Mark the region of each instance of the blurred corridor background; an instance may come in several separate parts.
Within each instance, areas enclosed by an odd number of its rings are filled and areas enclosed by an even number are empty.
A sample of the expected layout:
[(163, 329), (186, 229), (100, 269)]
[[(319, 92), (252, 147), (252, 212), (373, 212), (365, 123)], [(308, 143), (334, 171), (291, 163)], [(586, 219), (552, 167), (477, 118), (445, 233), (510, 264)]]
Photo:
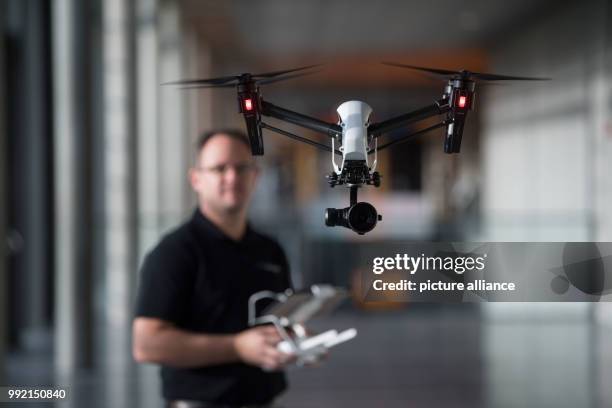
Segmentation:
[[(324, 282), (349, 287), (357, 272), (353, 254), (408, 241), (612, 241), (612, 8), (605, 0), (569, 1), (356, 1), (54, 0), (0, 0), (0, 385), (69, 385), (72, 399), (60, 406), (161, 407), (156, 367), (133, 364), (130, 351), (130, 323), (140, 260), (162, 235), (187, 217), (196, 205), (186, 177), (198, 133), (214, 127), (244, 127), (233, 90), (180, 90), (159, 84), (179, 79), (269, 71), (326, 62), (318, 74), (263, 87), (263, 96), (278, 105), (333, 122), (338, 104), (354, 98), (369, 103), (378, 121), (430, 104), (441, 96), (445, 82), (416, 73), (379, 64), (384, 61), (435, 67), (554, 78), (542, 83), (507, 83), (477, 88), (475, 111), (468, 118), (460, 155), (443, 154), (443, 130), (431, 132), (378, 155), (382, 187), (361, 190), (359, 197), (374, 204), (385, 219), (367, 236), (324, 225), (324, 208), (348, 206), (348, 190), (328, 187), (324, 175), (332, 171), (329, 154), (271, 133), (265, 133), (266, 155), (258, 159), (263, 171), (251, 214), (253, 224), (279, 240), (289, 255), (294, 283), (299, 287)], [(406, 304), (375, 308), (354, 300), (320, 326), (356, 327), (361, 332), (355, 341), (337, 349), (323, 368), (290, 371), (291, 386), (283, 400), (287, 407), (612, 407), (612, 308), (606, 304)], [(289, 127), (300, 135), (317, 138), (315, 134)]]

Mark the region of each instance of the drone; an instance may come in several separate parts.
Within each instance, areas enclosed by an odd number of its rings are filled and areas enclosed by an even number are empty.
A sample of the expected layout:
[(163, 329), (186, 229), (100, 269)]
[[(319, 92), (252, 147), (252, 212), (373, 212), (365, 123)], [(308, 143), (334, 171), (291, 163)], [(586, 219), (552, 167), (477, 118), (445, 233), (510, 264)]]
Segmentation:
[[(237, 92), (238, 110), (244, 117), (252, 154), (264, 155), (263, 129), (265, 129), (330, 152), (333, 171), (326, 176), (330, 186), (344, 185), (350, 189), (349, 206), (341, 209), (327, 208), (325, 214), (325, 224), (330, 227), (337, 226), (347, 227), (361, 236), (372, 230), (382, 218), (373, 205), (364, 201), (359, 202), (357, 197), (358, 189), (366, 185), (381, 186), (381, 175), (376, 170), (378, 152), (422, 134), (441, 128), (446, 128), (443, 149), (446, 154), (459, 153), (466, 119), (469, 111), (474, 109), (476, 81), (526, 80), (531, 81), (546, 80), (550, 78), (521, 77), (473, 72), (465, 70), (456, 71), (408, 65), (391, 62), (382, 62), (386, 65), (421, 71), (445, 79), (446, 84), (441, 98), (426, 106), (381, 122), (371, 123), (370, 119), (373, 109), (365, 102), (354, 100), (343, 102), (337, 107), (338, 123), (331, 123), (283, 108), (263, 99), (260, 86), (312, 74), (312, 70), (321, 65), (312, 65), (291, 69), (257, 74), (245, 73), (238, 75), (206, 79), (179, 80), (167, 84), (181, 86), (185, 89), (200, 88), (235, 88)], [(331, 146), (295, 134), (262, 121), (262, 117), (270, 117), (305, 128), (329, 137)], [(433, 117), (442, 117), (439, 123), (417, 130), (379, 146), (379, 138), (390, 132)], [(341, 160), (336, 161), (336, 156), (342, 156)]]

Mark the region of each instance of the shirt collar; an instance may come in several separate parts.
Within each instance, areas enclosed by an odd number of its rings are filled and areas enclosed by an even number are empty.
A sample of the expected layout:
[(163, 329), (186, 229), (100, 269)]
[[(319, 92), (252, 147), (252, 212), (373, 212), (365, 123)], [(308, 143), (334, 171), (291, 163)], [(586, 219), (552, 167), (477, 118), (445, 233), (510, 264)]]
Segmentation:
[(250, 223), (247, 223), (245, 233), (241, 240), (237, 241), (231, 238), (227, 235), (216, 225), (201, 212), (199, 208), (196, 208), (192, 218), (192, 223), (196, 225), (197, 230), (204, 233), (208, 237), (218, 240), (227, 241), (236, 244), (244, 244), (250, 241), (253, 237), (253, 231), (251, 228)]

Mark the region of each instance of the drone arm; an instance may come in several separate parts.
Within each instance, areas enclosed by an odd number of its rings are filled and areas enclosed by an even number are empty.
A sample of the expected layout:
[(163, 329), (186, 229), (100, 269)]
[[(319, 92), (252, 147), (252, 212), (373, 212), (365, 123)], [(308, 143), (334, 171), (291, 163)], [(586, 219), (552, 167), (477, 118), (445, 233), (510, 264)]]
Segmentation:
[[(394, 140), (383, 145), (377, 148), (378, 152), (393, 145), (397, 144), (402, 143), (418, 135), (443, 127), (444, 127), (448, 124), (447, 120), (420, 130), (414, 132)], [(375, 150), (369, 152), (369, 154), (375, 153)]]
[(259, 126), (263, 129), (267, 129), (274, 132), (290, 138), (299, 141), (316, 147), (323, 150), (330, 152), (334, 152), (335, 154), (342, 155), (342, 153), (337, 149), (333, 149), (330, 147), (321, 143), (316, 142), (312, 140), (299, 136), (287, 131), (275, 127), (267, 124), (261, 121)]
[(268, 116), (306, 128), (326, 135), (333, 138), (342, 134), (342, 129), (339, 125), (331, 124), (321, 120), (289, 110), (280, 107), (268, 102), (261, 100), (262, 111), (262, 115)]
[[(382, 122), (371, 124), (368, 128), (368, 133), (373, 136), (377, 137), (394, 130), (412, 123), (432, 117), (445, 113), (449, 110), (448, 102), (444, 99), (442, 99), (433, 104), (405, 114), (392, 118)], [(379, 150), (383, 147), (379, 147)]]

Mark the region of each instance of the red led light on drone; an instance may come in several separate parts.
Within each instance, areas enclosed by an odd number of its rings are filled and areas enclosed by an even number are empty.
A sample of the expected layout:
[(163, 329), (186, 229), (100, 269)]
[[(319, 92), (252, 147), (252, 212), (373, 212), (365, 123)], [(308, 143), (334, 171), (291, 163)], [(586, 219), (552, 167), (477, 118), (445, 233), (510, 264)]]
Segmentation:
[(244, 100), (244, 107), (246, 111), (252, 111), (253, 109), (253, 103), (251, 98), (249, 98)]
[(460, 96), (458, 102), (458, 107), (461, 108), (465, 108), (467, 103), (467, 97), (465, 96)]

